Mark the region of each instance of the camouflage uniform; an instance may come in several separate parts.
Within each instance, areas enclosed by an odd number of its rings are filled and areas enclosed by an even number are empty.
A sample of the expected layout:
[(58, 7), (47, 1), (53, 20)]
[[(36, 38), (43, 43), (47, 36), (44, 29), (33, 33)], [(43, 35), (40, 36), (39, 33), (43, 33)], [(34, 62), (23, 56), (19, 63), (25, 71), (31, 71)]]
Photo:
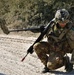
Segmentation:
[[(72, 49), (71, 49), (67, 39), (65, 39), (65, 40), (60, 43), (62, 44), (58, 43), (54, 43), (55, 41), (49, 36), (53, 36), (49, 33), (47, 34), (48, 42), (44, 42), (46, 41), (37, 43), (34, 45), (34, 49), (39, 58), (43, 64), (49, 68), (51, 70), (57, 69), (58, 68), (64, 65), (65, 61), (64, 59), (64, 55), (67, 53), (71, 53), (72, 51)], [(53, 35), (58, 37), (63, 30), (63, 29), (57, 27), (57, 25), (53, 25), (55, 26), (51, 29), (51, 34), (53, 30), (54, 34)], [(64, 38), (63, 37), (63, 39), (64, 39)]]
[[(73, 67), (73, 64), (72, 67), (68, 61), (70, 60), (63, 56), (67, 53), (72, 53), (72, 52), (74, 48), (74, 40), (73, 42), (74, 38), (73, 35), (74, 37), (74, 32), (71, 28), (72, 26), (72, 22), (70, 22), (69, 17), (69, 12), (65, 9), (60, 9), (59, 11), (58, 9), (55, 15), (55, 18), (52, 20), (55, 22), (54, 25), (50, 25), (52, 26), (51, 29), (48, 30), (46, 35), (48, 40), (48, 42), (41, 42), (37, 43), (34, 45), (34, 49), (36, 53), (42, 62), (45, 66), (46, 67), (44, 71), (45, 72), (49, 71), (46, 69), (53, 70), (59, 68), (64, 65), (65, 65), (66, 72), (67, 71), (72, 71)], [(66, 32), (63, 32), (64, 31)]]

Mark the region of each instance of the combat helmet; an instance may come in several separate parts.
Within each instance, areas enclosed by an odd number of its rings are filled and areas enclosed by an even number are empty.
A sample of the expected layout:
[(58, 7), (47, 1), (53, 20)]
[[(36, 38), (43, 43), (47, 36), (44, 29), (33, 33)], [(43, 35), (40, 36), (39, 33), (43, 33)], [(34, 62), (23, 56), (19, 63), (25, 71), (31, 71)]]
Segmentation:
[(63, 21), (61, 22), (68, 20), (69, 20), (69, 12), (65, 9), (60, 9), (56, 11), (55, 16), (55, 20), (58, 21)]

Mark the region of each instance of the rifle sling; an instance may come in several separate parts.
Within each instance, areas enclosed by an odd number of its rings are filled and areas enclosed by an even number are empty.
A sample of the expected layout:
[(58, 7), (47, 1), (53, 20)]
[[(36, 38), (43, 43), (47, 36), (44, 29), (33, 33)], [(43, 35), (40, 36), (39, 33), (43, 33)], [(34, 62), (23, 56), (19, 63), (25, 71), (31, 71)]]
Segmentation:
[(66, 33), (68, 33), (68, 32), (72, 27), (72, 25), (70, 25), (69, 28), (64, 29), (58, 38), (58, 40), (61, 40), (63, 38)]
[(72, 27), (72, 25), (70, 25), (69, 28), (64, 29), (60, 35), (58, 36), (60, 37), (51, 36), (49, 36), (55, 40), (55, 42), (60, 42), (61, 40), (64, 36), (64, 34), (65, 36)]

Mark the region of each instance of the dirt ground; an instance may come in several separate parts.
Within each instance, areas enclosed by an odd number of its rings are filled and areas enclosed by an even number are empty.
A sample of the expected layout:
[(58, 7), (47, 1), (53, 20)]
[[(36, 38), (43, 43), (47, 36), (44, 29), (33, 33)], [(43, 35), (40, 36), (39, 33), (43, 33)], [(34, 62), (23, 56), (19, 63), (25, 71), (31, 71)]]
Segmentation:
[(29, 74), (34, 75), (61, 75), (59, 74), (64, 75), (65, 73), (65, 75), (69, 74), (69, 75), (73, 74), (74, 75), (74, 71), (73, 71), (69, 73), (65, 72), (64, 67), (64, 66), (54, 71), (50, 71), (49, 73), (43, 74), (41, 72), (44, 66), (43, 65), (39, 59), (38, 58), (36, 54), (35, 55), (35, 51), (33, 54), (29, 54), (23, 62), (21, 62), (21, 60), (26, 54), (28, 48), (32, 45), (36, 38), (39, 34), (35, 34), (35, 36), (33, 33), (27, 32), (21, 32), (17, 33), (11, 33), (8, 35), (4, 34), (0, 34), (0, 75), (31, 75)]

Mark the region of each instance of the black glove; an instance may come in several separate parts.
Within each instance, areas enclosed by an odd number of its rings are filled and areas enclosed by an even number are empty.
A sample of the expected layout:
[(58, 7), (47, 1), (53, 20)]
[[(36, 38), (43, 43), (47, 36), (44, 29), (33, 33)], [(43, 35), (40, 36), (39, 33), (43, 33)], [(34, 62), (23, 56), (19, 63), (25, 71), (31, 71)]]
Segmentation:
[(27, 50), (27, 54), (28, 53), (32, 54), (33, 52), (33, 46), (32, 46)]
[(44, 32), (43, 31), (45, 28), (45, 26), (40, 26), (40, 32)]

